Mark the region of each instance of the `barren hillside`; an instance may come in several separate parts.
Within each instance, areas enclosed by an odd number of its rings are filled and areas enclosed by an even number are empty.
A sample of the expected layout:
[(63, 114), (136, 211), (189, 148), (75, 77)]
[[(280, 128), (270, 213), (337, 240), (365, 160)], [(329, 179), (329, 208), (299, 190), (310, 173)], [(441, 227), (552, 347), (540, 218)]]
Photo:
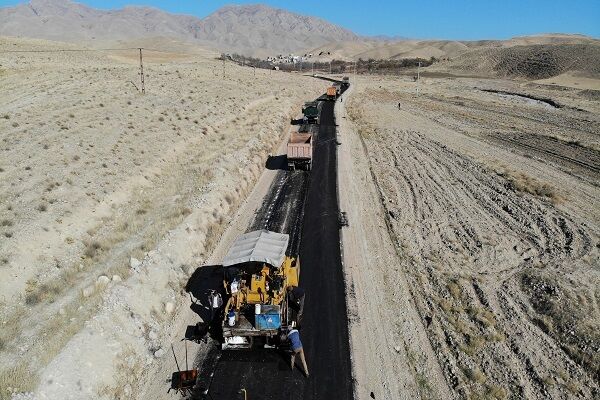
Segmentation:
[(476, 49), (465, 53), (450, 61), (434, 67), (433, 69), (503, 77), (512, 77), (532, 79), (543, 79), (553, 77), (571, 71), (575, 71), (591, 77), (600, 77), (600, 41), (586, 44), (543, 44), (520, 45), (509, 47)]
[[(194, 49), (195, 55), (145, 52), (146, 95), (139, 94), (138, 56), (137, 52), (109, 52), (1, 53), (0, 58), (0, 153), (0, 323), (0, 399), (10, 398), (11, 392), (34, 391), (42, 398), (78, 399), (98, 397), (116, 398), (123, 364), (142, 374), (145, 366), (164, 355), (169, 342), (183, 333), (170, 331), (171, 319), (179, 307), (190, 300), (180, 292), (192, 269), (204, 261), (232, 215), (262, 172), (267, 155), (282, 141), (291, 117), (296, 115), (302, 102), (319, 95), (322, 83), (312, 78), (228, 65), (224, 70), (215, 53)], [(0, 50), (47, 50), (69, 48), (69, 44), (44, 41), (1, 38)], [(93, 377), (85, 367), (72, 370), (73, 365), (93, 365)], [(128, 372), (127, 382), (137, 379)]]

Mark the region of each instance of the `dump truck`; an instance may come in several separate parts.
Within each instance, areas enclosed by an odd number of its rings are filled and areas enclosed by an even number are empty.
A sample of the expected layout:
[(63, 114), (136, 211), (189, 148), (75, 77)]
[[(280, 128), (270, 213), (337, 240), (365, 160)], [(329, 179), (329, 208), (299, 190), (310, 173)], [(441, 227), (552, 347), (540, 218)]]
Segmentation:
[(342, 79), (342, 86), (347, 87), (345, 88), (349, 87), (350, 83), (349, 81), (349, 77), (348, 76), (344, 76)]
[(337, 91), (335, 87), (333, 86), (331, 86), (327, 88), (327, 90), (326, 94), (327, 100), (334, 101), (336, 100), (337, 96)]
[(311, 102), (306, 102), (302, 108), (303, 118), (307, 123), (314, 123), (318, 124), (319, 122), (319, 110), (318, 103), (317, 101), (313, 101)]
[(336, 94), (338, 97), (341, 93), (341, 84), (340, 82), (336, 82), (332, 85), (336, 90)]
[(298, 130), (291, 133), (289, 141), (287, 145), (287, 157), (288, 169), (292, 170), (299, 169), (304, 169), (308, 171), (312, 170), (312, 160), (314, 129), (315, 125), (303, 124)]
[(238, 236), (222, 262), (224, 272), (223, 283), (228, 294), (222, 324), (223, 339), (222, 350), (245, 349), (260, 345), (267, 347), (277, 347), (283, 342), (282, 338), (288, 330), (297, 325), (298, 314), (294, 312), (290, 297), (293, 288), (298, 287), (300, 274), (299, 257), (286, 255), (290, 235), (264, 230), (258, 230)]

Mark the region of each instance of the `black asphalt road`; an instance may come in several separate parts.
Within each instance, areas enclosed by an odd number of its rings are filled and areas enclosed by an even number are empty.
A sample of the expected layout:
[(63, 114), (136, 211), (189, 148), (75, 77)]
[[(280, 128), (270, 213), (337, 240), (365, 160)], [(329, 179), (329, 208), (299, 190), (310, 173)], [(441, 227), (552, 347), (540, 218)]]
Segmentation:
[(324, 102), (321, 113), (321, 123), (313, 154), (313, 167), (310, 174), (302, 171), (279, 171), (270, 190), (249, 229), (268, 229), (291, 234), (291, 238), (288, 253), (299, 251), (301, 266), (301, 285), (306, 291), (305, 312), (300, 332), (311, 377), (306, 379), (298, 368), (292, 371), (289, 362), (289, 355), (276, 350), (256, 349), (245, 351), (227, 351), (213, 350), (208, 359), (218, 359), (218, 362), (204, 362), (212, 371), (202, 371), (202, 377), (213, 376), (208, 382), (198, 383), (203, 389), (208, 388), (208, 395), (197, 394), (193, 397), (213, 399), (244, 399), (241, 389), (246, 389), (248, 400), (353, 399), (347, 312), (345, 300), (345, 290), (340, 251), (339, 212), (337, 194), (336, 130), (332, 102)]

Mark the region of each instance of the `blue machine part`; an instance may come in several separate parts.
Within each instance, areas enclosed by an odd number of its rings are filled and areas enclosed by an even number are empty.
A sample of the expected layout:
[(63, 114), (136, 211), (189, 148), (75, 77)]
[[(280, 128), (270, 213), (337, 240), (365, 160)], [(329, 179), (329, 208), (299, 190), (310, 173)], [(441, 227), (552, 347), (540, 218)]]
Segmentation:
[(261, 305), (261, 313), (255, 315), (255, 328), (261, 330), (272, 330), (279, 329), (281, 325), (280, 306), (276, 305)]

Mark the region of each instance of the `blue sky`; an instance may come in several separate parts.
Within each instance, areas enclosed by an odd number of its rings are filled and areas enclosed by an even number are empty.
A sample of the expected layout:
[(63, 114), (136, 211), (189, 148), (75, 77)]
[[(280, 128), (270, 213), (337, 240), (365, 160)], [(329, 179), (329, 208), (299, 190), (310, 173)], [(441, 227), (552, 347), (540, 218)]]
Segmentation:
[[(262, 3), (300, 13), (317, 16), (350, 29), (359, 34), (366, 35), (384, 35), (420, 38), (461, 39), (498, 39), (529, 34), (554, 32), (567, 33), (580, 33), (600, 38), (600, 0), (430, 0), (426, 2), (393, 0), (365, 1), (337, 0), (282, 0), (276, 1), (266, 0)], [(202, 17), (207, 15), (226, 4), (251, 4), (259, 1), (179, 0), (175, 1), (159, 0), (79, 0), (79, 2), (98, 8), (120, 8), (126, 5), (143, 5), (154, 6), (170, 12), (184, 13)], [(0, 0), (0, 6), (13, 5), (27, 1)]]

